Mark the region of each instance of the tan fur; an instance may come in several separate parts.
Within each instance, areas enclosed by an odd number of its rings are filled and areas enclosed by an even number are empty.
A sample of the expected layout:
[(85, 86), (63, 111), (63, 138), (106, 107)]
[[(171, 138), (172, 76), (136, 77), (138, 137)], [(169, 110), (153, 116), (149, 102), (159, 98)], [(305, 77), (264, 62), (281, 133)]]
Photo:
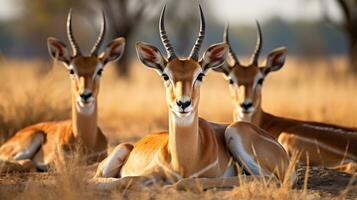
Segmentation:
[[(209, 178), (222, 177), (231, 165), (232, 156), (226, 142), (227, 138), (225, 132), (227, 125), (212, 123), (198, 117), (199, 89), (199, 84), (196, 80), (200, 73), (206, 73), (201, 66), (202, 62), (195, 61), (191, 59), (174, 59), (162, 66), (163, 60), (155, 56), (161, 56), (155, 48), (148, 45), (139, 43), (137, 47), (138, 54), (143, 63), (157, 70), (160, 75), (168, 78), (164, 82), (166, 93), (166, 98), (169, 110), (169, 131), (151, 134), (138, 141), (134, 146), (123, 166), (118, 172), (121, 178), (136, 176), (147, 176), (157, 179), (173, 182), (187, 178), (205, 177)], [(246, 127), (245, 132), (246, 135), (254, 135), (255, 139), (246, 140), (247, 150), (256, 143), (260, 144), (259, 140), (266, 137), (267, 134), (262, 134), (263, 130), (259, 130), (250, 124), (245, 123), (238, 126)], [(268, 175), (272, 175), (271, 165), (277, 166), (282, 161), (279, 159), (285, 159), (284, 162), (288, 162), (286, 153), (274, 139), (270, 139), (265, 142), (272, 146), (279, 145), (280, 151), (270, 161), (270, 165), (262, 168), (268, 169)], [(189, 114), (183, 113), (179, 114), (176, 107), (178, 101), (183, 99), (190, 100), (192, 108)], [(100, 176), (102, 170), (101, 166), (96, 174)], [(243, 134), (233, 130), (232, 135)], [(247, 152), (253, 157), (252, 151)], [(235, 176), (237, 172), (229, 175), (230, 176)], [(241, 159), (236, 156), (232, 159)], [(192, 116), (192, 121), (187, 122)], [(267, 165), (268, 160), (262, 165)], [(186, 116), (180, 119), (180, 115)], [(210, 58), (214, 60), (218, 58)], [(257, 162), (253, 163), (257, 166)], [(218, 186), (221, 182), (217, 182)], [(260, 135), (260, 138), (255, 135)]]
[(255, 162), (259, 163), (260, 167), (258, 172), (254, 172), (254, 169), (251, 168), (244, 158), (239, 159), (246, 170), (253, 174), (259, 174), (268, 176), (272, 172), (281, 180), (283, 180), (286, 174), (290, 164), (288, 156), (282, 146), (276, 144), (276, 140), (272, 137), (265, 131), (261, 129), (256, 126), (246, 125), (249, 123), (241, 122), (239, 123), (234, 123), (229, 127), (227, 128), (226, 135), (227, 145), (232, 146), (231, 149), (236, 148), (231, 145), (234, 145), (234, 137), (238, 137), (241, 142), (241, 148), (245, 150), (248, 155), (253, 155), (252, 158)]
[[(302, 153), (301, 160), (306, 161), (307, 155), (311, 165), (321, 165), (329, 167), (338, 167), (340, 164), (353, 162), (354, 164), (357, 160), (357, 129), (307, 121), (301, 121), (274, 116), (263, 111), (261, 105), (262, 98), (261, 95), (261, 86), (253, 87), (255, 83), (257, 75), (263, 73), (265, 67), (260, 67), (252, 65), (248, 66), (244, 66), (240, 64), (236, 64), (233, 66), (228, 66), (229, 76), (228, 78), (233, 80), (235, 84), (230, 84), (232, 96), (236, 109), (234, 113), (234, 117), (236, 121), (247, 121), (244, 119), (240, 119), (238, 112), (241, 103), (246, 101), (251, 100), (255, 109), (250, 120), (248, 121), (267, 131), (282, 144), (287, 151), (291, 153), (297, 151)], [(244, 95), (238, 95), (243, 92), (239, 90), (244, 90)]]
[[(19, 131), (5, 142), (0, 148), (0, 160), (13, 161), (16, 154), (27, 148), (36, 134), (42, 134), (45, 138), (43, 142), (36, 153), (29, 158), (39, 167), (45, 166), (52, 162), (55, 158), (57, 153), (61, 153), (62, 151), (75, 150), (74, 145), (80, 143), (86, 150), (88, 154), (99, 153), (105, 151), (107, 144), (107, 140), (97, 125), (97, 96), (99, 88), (99, 80), (94, 80), (92, 79), (96, 65), (99, 61), (97, 57), (83, 57), (81, 56), (73, 59), (73, 66), (77, 73), (78, 78), (72, 78), (72, 120), (53, 122), (45, 122), (27, 127)], [(78, 112), (76, 108), (76, 99), (84, 89), (89, 89), (93, 92), (93, 96), (96, 104), (93, 113), (87, 116)], [(94, 161), (104, 156), (100, 154), (100, 157), (94, 155)]]
[(97, 117), (98, 95), (100, 83), (100, 78), (105, 65), (109, 62), (119, 59), (123, 54), (125, 47), (125, 39), (121, 37), (114, 39), (108, 44), (103, 52), (98, 51), (102, 44), (105, 33), (105, 16), (103, 12), (103, 18), (101, 32), (91, 52), (90, 56), (86, 56), (81, 53), (80, 49), (73, 36), (71, 20), (72, 13), (70, 10), (67, 20), (67, 35), (71, 45), (73, 55), (71, 55), (65, 44), (52, 36), (47, 39), (47, 43), (50, 56), (55, 60), (60, 61), (70, 73), (71, 84), (72, 88), (72, 119), (67, 121), (55, 122), (45, 122), (30, 126), (21, 130), (3, 144), (0, 148), (0, 165), (2, 160), (9, 161), (30, 159), (36, 164), (37, 168), (47, 169), (47, 165), (54, 161), (57, 156), (72, 150), (80, 150), (85, 152), (85, 160), (92, 160), (96, 161), (106, 154), (107, 141), (97, 124)]
[[(198, 110), (199, 90), (198, 86), (192, 86), (194, 79), (194, 72), (200, 67), (197, 62), (190, 60), (180, 60), (176, 59), (167, 65), (166, 71), (172, 75), (173, 84), (166, 84), (167, 100), (168, 105), (176, 104), (176, 100), (182, 96), (186, 96), (191, 97), (194, 110), (194, 118), (193, 122), (186, 126), (178, 125), (172, 115), (176, 115), (170, 109), (169, 124), (169, 131), (147, 136), (136, 143), (127, 161), (121, 171), (121, 176), (140, 175), (152, 175), (162, 177), (167, 177), (177, 180), (177, 177), (173, 176), (168, 171), (176, 172), (180, 177), (188, 177), (218, 159), (218, 165), (199, 176), (202, 177), (217, 177), (222, 175), (227, 167), (230, 156), (224, 144), (224, 134), (225, 126), (221, 125), (216, 126), (222, 126), (221, 130), (216, 130), (211, 127), (211, 124), (203, 119), (199, 119), (197, 114)], [(163, 169), (160, 165), (164, 165), (167, 169)]]

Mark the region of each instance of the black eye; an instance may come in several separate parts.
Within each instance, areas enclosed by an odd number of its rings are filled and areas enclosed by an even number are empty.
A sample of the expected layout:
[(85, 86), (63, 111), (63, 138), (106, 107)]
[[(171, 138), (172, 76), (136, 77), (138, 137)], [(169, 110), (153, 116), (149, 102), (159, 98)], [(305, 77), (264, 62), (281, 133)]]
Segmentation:
[(234, 83), (235, 82), (231, 79), (229, 79), (229, 84), (233, 85)]
[(168, 81), (169, 80), (169, 76), (166, 74), (162, 74), (162, 79), (163, 77), (164, 81)]
[(103, 71), (103, 69), (99, 69), (97, 73), (97, 75), (101, 76)]
[(262, 85), (264, 80), (265, 79), (261, 78), (257, 81), (257, 84)]
[(200, 73), (197, 78), (198, 81), (202, 82), (203, 78), (205, 75), (206, 74)]
[(74, 74), (74, 70), (72, 69), (70, 69), (69, 72), (72, 76)]

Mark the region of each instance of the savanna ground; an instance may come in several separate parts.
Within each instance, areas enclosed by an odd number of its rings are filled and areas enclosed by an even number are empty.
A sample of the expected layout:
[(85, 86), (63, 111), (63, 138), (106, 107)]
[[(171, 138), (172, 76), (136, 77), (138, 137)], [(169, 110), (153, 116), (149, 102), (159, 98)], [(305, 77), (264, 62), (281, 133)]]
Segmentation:
[[(241, 185), (231, 190), (222, 190), (214, 189), (203, 192), (191, 191), (178, 191), (157, 186), (132, 190), (125, 188), (119, 188), (115, 190), (97, 190), (85, 182), (93, 175), (95, 169), (84, 169), (80, 157), (76, 157), (72, 162), (65, 162), (58, 161), (48, 173), (0, 174), (0, 199), (74, 199), (87, 198), (91, 199), (104, 198), (165, 199), (169, 198), (180, 199), (194, 198), (221, 199), (309, 199), (332, 198), (357, 198), (357, 184), (351, 176), (338, 171), (317, 167), (297, 167), (299, 181), (296, 187), (278, 186), (270, 182), (260, 181), (242, 181)], [(344, 58), (302, 60), (297, 58), (289, 58), (283, 70), (271, 74), (264, 84), (263, 93), (263, 108), (273, 114), (307, 120), (312, 120), (331, 123), (353, 127), (357, 127), (357, 78), (348, 74)], [(45, 61), (33, 60), (11, 60), (3, 59), (0, 63), (0, 139), (1, 143), (22, 127), (41, 121), (65, 119), (70, 117), (70, 80), (64, 67), (59, 63), (51, 64)], [(135, 141), (153, 131), (167, 129), (167, 110), (163, 87), (159, 76), (154, 72), (145, 68), (140, 63), (132, 63), (133, 76), (128, 80), (119, 80), (114, 76), (113, 66), (107, 66), (103, 74), (99, 99), (99, 124), (102, 129), (111, 140), (112, 145), (125, 141)], [(227, 83), (220, 74), (210, 72), (202, 84), (200, 106), (199, 111), (201, 116), (212, 121), (229, 123), (232, 119), (232, 111), (233, 107), (229, 92)]]

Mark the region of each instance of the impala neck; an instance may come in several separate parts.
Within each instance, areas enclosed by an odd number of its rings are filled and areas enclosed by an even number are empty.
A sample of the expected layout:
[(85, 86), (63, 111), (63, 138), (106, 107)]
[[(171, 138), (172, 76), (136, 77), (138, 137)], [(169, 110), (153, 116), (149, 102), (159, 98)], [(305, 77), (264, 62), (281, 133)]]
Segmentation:
[(73, 95), (72, 100), (72, 129), (75, 138), (79, 138), (82, 143), (84, 144), (84, 146), (91, 149), (95, 147), (97, 138), (97, 134), (98, 130), (97, 125), (97, 101), (95, 101), (95, 106), (94, 111), (90, 114), (85, 114), (78, 112), (77, 108), (76, 107), (76, 99)]
[(171, 161), (173, 169), (180, 172), (183, 174), (188, 170), (183, 167), (192, 164), (194, 165), (195, 161), (199, 161), (200, 148), (199, 123), (198, 112), (197, 108), (192, 111), (191, 115), (185, 118), (180, 118), (173, 112), (169, 110), (169, 140), (168, 145), (169, 151), (171, 155)]

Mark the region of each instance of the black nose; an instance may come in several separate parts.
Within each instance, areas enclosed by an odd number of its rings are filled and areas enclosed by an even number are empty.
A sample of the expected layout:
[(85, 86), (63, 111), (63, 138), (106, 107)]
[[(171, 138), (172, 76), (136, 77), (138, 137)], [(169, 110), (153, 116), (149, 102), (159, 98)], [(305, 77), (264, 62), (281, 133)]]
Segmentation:
[(243, 109), (247, 110), (254, 105), (250, 102), (247, 103), (243, 102), (245, 103), (241, 103), (240, 105)]
[(186, 108), (191, 105), (191, 101), (187, 101), (183, 102), (181, 101), (177, 101), (177, 105), (184, 110)]
[(90, 92), (88, 93), (84, 93), (80, 94), (80, 97), (86, 101), (91, 97), (92, 97), (92, 93)]

